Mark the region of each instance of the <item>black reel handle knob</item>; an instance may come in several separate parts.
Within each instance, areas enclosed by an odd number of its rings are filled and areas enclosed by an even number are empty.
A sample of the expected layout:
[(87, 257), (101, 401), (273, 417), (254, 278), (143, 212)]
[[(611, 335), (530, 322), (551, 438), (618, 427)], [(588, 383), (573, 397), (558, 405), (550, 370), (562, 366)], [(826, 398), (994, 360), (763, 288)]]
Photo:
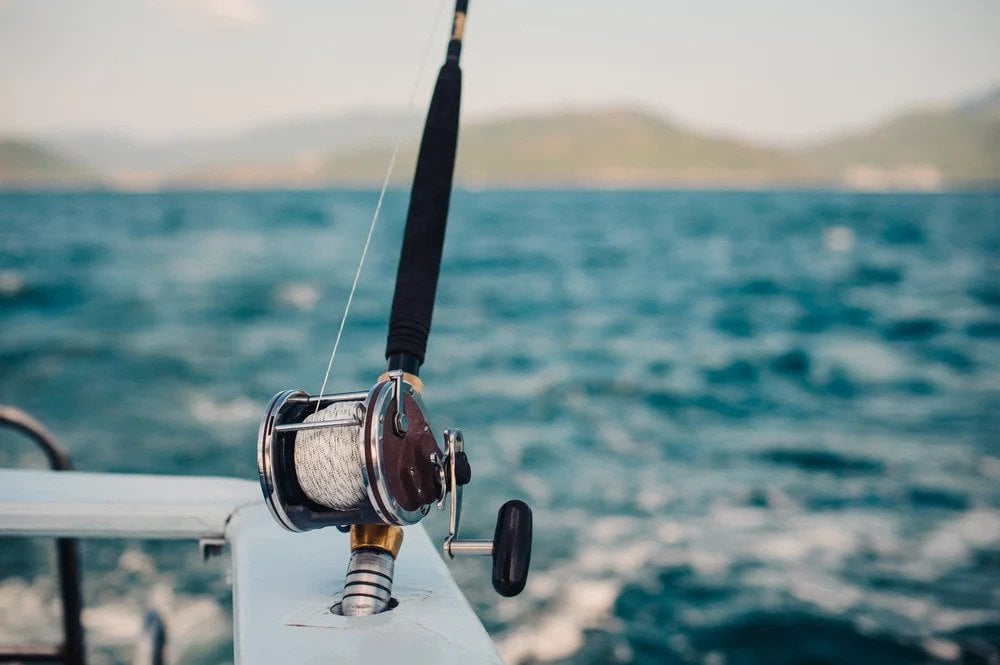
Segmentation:
[(502, 596), (511, 597), (518, 595), (524, 588), (527, 580), (530, 562), (532, 539), (532, 511), (526, 503), (520, 500), (509, 500), (499, 508), (493, 543), (493, 562), (492, 583), (495, 590)]

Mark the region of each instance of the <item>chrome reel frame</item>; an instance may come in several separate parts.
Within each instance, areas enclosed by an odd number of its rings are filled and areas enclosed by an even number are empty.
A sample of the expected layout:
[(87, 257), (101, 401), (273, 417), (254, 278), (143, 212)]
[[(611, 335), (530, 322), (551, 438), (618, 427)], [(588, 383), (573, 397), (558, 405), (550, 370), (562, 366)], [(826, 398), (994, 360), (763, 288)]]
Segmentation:
[[(269, 511), (276, 521), (287, 530), (299, 532), (330, 526), (343, 527), (354, 524), (384, 524), (404, 526), (417, 523), (429, 512), (430, 503), (409, 511), (401, 506), (392, 492), (387, 478), (385, 442), (388, 427), (394, 428), (397, 435), (405, 434), (408, 424), (403, 399), (412, 400), (426, 422), (426, 409), (418, 391), (402, 377), (402, 372), (392, 372), (387, 381), (380, 381), (368, 391), (312, 396), (301, 390), (286, 390), (274, 396), (267, 405), (258, 433), (257, 463), (261, 488)], [(367, 496), (351, 509), (341, 510), (323, 506), (309, 499), (299, 485), (294, 464), (294, 442), (297, 431), (329, 427), (359, 427), (359, 450), (362, 466), (357, 470)], [(354, 417), (305, 423), (306, 417), (337, 402), (357, 402)], [(391, 405), (397, 406), (397, 418), (388, 418)]]

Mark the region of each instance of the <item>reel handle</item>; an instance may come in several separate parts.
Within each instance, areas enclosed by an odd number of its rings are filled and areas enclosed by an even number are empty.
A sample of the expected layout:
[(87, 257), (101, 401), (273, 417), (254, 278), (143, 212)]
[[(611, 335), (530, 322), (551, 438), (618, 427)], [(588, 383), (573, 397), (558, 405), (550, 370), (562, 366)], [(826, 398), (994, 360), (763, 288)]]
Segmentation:
[[(509, 500), (499, 508), (493, 540), (459, 539), (459, 531), (463, 490), (461, 476), (467, 483), (470, 475), (467, 459), (464, 453), (464, 440), (461, 430), (449, 429), (444, 432), (446, 452), (445, 464), (439, 467), (442, 481), (442, 487), (449, 489), (450, 499), (449, 533), (443, 544), (444, 552), (451, 558), (459, 555), (492, 556), (492, 581), (494, 589), (501, 595), (508, 597), (516, 596), (524, 589), (529, 571), (532, 540), (532, 513), (530, 507), (522, 500)], [(444, 499), (443, 494), (438, 506), (443, 509)], [(463, 463), (467, 470), (459, 470)]]
[(444, 551), (452, 558), (459, 555), (484, 556), (489, 554), (492, 558), (492, 583), (495, 590), (502, 596), (511, 597), (518, 595), (525, 587), (529, 570), (532, 540), (532, 513), (530, 507), (522, 500), (509, 500), (500, 507), (493, 540), (461, 540), (449, 535), (444, 544)]
[(520, 500), (509, 500), (500, 507), (494, 536), (492, 557), (493, 561), (492, 582), (494, 588), (501, 596), (510, 597), (518, 595), (525, 587), (529, 570), (532, 541), (532, 511), (526, 503)]

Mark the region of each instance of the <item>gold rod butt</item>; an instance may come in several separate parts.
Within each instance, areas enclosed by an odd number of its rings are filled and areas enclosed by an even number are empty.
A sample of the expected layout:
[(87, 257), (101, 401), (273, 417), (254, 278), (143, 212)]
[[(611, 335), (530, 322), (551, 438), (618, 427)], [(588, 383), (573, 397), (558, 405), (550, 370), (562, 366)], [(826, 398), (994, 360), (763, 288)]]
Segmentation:
[(372, 548), (381, 550), (388, 553), (395, 559), (403, 541), (403, 530), (400, 526), (382, 525), (353, 525), (350, 532), (352, 552), (361, 548)]

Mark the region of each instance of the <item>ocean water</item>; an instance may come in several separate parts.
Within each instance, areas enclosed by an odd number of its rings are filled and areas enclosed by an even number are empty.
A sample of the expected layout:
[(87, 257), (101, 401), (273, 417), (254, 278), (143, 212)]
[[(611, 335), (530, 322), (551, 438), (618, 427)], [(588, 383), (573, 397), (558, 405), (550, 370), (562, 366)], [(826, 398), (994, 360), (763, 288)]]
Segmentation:
[[(868, 195), (833, 192), (459, 192), (455, 194), (429, 354), (423, 373), (434, 427), (462, 426), (474, 472), (463, 523), (470, 538), (490, 535), (497, 505), (509, 497), (526, 498), (536, 511), (533, 567), (527, 590), (515, 600), (494, 595), (484, 561), (459, 561), (451, 568), (509, 663), (1000, 663), (1000, 194)], [(287, 387), (318, 391), (375, 201), (375, 191), (0, 195), (0, 401), (30, 410), (60, 436), (83, 470), (255, 476), (255, 431), (266, 400)], [(225, 557), (202, 564), (192, 544), (94, 541), (84, 544), (87, 640), (95, 663), (127, 662), (143, 608), (156, 607), (167, 617), (174, 663), (220, 663), (232, 659)], [(386, 323), (407, 195), (390, 191), (334, 368), (331, 390), (366, 388), (382, 370)], [(4, 538), (0, 543), (0, 643), (57, 635), (48, 543)], [(21, 439), (0, 431), (0, 464), (40, 466), (42, 462)], [(425, 522), (434, 537), (444, 534), (446, 519), (436, 514)]]

